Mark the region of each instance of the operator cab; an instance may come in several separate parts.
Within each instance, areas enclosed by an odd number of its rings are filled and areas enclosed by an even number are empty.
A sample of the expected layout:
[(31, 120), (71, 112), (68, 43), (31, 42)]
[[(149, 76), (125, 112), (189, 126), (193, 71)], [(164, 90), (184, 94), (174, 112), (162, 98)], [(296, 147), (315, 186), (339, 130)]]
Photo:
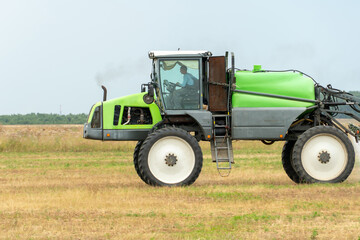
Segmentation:
[(174, 110), (198, 110), (202, 109), (203, 104), (206, 103), (206, 98), (204, 101), (204, 92), (207, 96), (205, 89), (206, 73), (205, 75), (206, 62), (208, 58), (212, 56), (211, 52), (205, 51), (153, 51), (148, 53), (151, 60), (153, 58), (153, 67), (152, 82), (156, 85), (157, 104), (166, 112)]

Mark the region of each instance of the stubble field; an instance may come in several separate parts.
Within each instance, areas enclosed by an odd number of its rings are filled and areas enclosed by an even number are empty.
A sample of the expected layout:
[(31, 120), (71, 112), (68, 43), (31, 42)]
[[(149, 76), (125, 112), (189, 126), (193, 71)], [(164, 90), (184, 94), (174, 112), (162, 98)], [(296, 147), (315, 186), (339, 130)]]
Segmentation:
[(136, 142), (106, 142), (86, 140), (82, 139), (82, 126), (73, 125), (69, 126), (0, 126), (0, 239), (360, 239), (360, 171), (358, 159), (352, 174), (346, 182), (338, 184), (295, 185), (282, 170), (281, 159), (282, 142), (267, 146), (259, 142), (243, 141), (234, 142), (235, 164), (229, 177), (220, 177), (215, 166), (211, 161), (209, 143), (201, 143), (204, 156), (204, 165), (199, 178), (192, 186), (186, 187), (164, 188), (151, 187), (142, 182), (135, 172), (132, 161), (133, 148)]

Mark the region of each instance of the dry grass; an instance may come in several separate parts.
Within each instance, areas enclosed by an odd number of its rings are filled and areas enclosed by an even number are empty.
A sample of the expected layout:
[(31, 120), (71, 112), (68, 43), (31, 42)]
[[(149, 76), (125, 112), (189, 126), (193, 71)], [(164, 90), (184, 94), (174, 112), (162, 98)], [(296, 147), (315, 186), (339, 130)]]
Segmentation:
[(280, 160), (282, 144), (277, 143), (268, 147), (257, 142), (239, 141), (234, 143), (236, 163), (229, 178), (221, 178), (218, 174), (215, 166), (211, 161), (209, 143), (201, 143), (205, 157), (203, 170), (198, 180), (191, 187), (177, 188), (156, 188), (147, 186), (138, 178), (132, 164), (133, 142), (101, 142), (82, 139), (82, 126), (0, 126), (0, 239), (251, 239), (360, 239), (360, 189), (359, 176), (360, 170), (358, 164), (349, 180), (342, 184), (308, 185), (297, 185), (291, 182), (283, 171)]
[(80, 152), (88, 152), (90, 148), (92, 152), (97, 151), (132, 151), (135, 145), (133, 142), (128, 142), (120, 144), (116, 142), (108, 142), (104, 143), (99, 141), (86, 140), (82, 138), (82, 126), (76, 125), (19, 125), (15, 126), (11, 125), (0, 125), (0, 152)]

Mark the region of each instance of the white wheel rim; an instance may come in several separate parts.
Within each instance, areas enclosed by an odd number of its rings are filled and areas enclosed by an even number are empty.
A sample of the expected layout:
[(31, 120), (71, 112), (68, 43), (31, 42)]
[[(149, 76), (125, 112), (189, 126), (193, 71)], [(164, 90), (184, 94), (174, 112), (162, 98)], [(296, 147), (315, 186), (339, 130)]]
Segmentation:
[[(169, 184), (174, 184), (179, 183), (189, 177), (194, 168), (195, 164), (195, 155), (193, 150), (189, 143), (179, 137), (174, 136), (170, 136), (159, 139), (151, 148), (148, 155), (148, 165), (151, 172), (155, 178), (164, 183)], [(165, 160), (169, 155), (176, 157), (176, 162), (173, 166), (169, 166)]]
[[(301, 161), (305, 171), (313, 178), (322, 181), (327, 181), (332, 180), (339, 176), (344, 170), (347, 164), (348, 160), (348, 155), (345, 144), (337, 137), (333, 135), (329, 134), (318, 134), (309, 139), (304, 146), (301, 153)], [(330, 159), (326, 162), (322, 162), (319, 157), (322, 153), (329, 154)]]

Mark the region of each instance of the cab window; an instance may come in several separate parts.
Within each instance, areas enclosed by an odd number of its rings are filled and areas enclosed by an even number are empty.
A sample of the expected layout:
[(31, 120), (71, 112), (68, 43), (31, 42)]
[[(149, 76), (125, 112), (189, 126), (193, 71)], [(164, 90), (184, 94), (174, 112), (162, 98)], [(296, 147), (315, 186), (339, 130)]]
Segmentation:
[(199, 60), (160, 60), (160, 85), (163, 97), (164, 105), (166, 109), (171, 110), (182, 109), (186, 110), (191, 109), (200, 109), (200, 80), (200, 65)]

